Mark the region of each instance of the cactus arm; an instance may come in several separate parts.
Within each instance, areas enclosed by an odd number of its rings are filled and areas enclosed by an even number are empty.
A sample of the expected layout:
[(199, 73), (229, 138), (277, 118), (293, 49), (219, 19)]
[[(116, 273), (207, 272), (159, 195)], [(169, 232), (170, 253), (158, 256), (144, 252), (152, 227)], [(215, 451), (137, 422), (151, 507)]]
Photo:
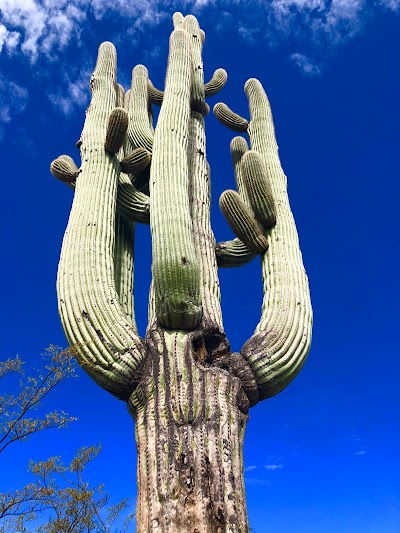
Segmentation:
[(227, 74), (225, 70), (219, 67), (213, 74), (212, 78), (204, 85), (205, 97), (207, 98), (216, 95), (225, 85), (227, 81)]
[(173, 15), (172, 19), (173, 21), (173, 26), (175, 30), (184, 28), (184, 24), (185, 18), (181, 12), (175, 12)]
[(215, 250), (218, 268), (230, 268), (244, 266), (253, 260), (258, 254), (253, 252), (238, 238), (217, 243)]
[(269, 232), (268, 239), (269, 249), (261, 258), (264, 296), (260, 321), (253, 336), (243, 346), (241, 353), (248, 362), (254, 373), (259, 389), (260, 399), (272, 396), (283, 390), (294, 378), (302, 368), (310, 347), (311, 339), (312, 312), (307, 277), (303, 265), (296, 228), (287, 194), (287, 180), (280, 163), (269, 101), (259, 81), (251, 78), (245, 85), (245, 91), (248, 97), (251, 117), (249, 128), (251, 148), (260, 154), (269, 175), (276, 207), (276, 226)]
[(142, 65), (136, 65), (132, 72), (132, 78), (131, 89), (128, 101), (129, 124), (128, 129), (128, 137), (132, 149), (140, 147), (145, 148), (151, 153), (153, 145), (153, 133), (149, 118), (148, 74), (146, 67)]
[(57, 280), (57, 287), (60, 313), (64, 329), (70, 344), (77, 345), (77, 359), (85, 371), (101, 386), (121, 399), (127, 400), (135, 385), (138, 370), (145, 354), (142, 343), (120, 306), (114, 280), (115, 213), (119, 168), (117, 156), (106, 153), (104, 146), (108, 118), (116, 103), (116, 53), (112, 43), (104, 43), (100, 46), (96, 67), (91, 80), (92, 100), (88, 110), (81, 138), (81, 149), (82, 167), (76, 187), (72, 209), (63, 242)]
[[(131, 221), (124, 218), (117, 210), (115, 224), (114, 268), (115, 287), (119, 297), (119, 301), (122, 311), (127, 319), (131, 324), (137, 334), (137, 329), (134, 312), (133, 293), (134, 244), (135, 230), (135, 224)], [(122, 86), (117, 83), (116, 92), (116, 103), (118, 107), (124, 107), (125, 92)], [(124, 135), (118, 155), (120, 159), (124, 157), (124, 146), (126, 143), (126, 135)], [(121, 161), (120, 166), (121, 172), (123, 166)], [(126, 115), (128, 114), (124, 108)]]
[(241, 133), (246, 132), (248, 128), (248, 120), (235, 113), (224, 103), (219, 102), (215, 105), (213, 109), (214, 114), (219, 121), (225, 126), (234, 131)]
[(153, 84), (149, 78), (148, 83), (148, 89), (149, 99), (152, 104), (159, 106), (161, 107), (164, 96), (164, 92), (156, 88)]
[[(251, 241), (246, 244), (241, 239), (236, 237), (232, 240), (218, 243), (216, 247), (216, 256), (218, 266), (224, 268), (230, 268), (247, 264), (257, 256), (260, 252), (266, 249), (267, 243), (255, 221), (250, 220), (250, 231), (253, 235), (253, 239), (250, 239), (250, 235), (248, 231), (243, 232), (245, 241)], [(233, 138), (230, 144), (230, 150), (234, 172), (236, 185), (238, 193), (244, 205), (244, 210), (246, 213), (247, 209), (251, 210), (251, 203), (249, 199), (241, 162), (243, 157), (248, 151), (248, 145), (246, 141), (243, 137), (238, 136)], [(241, 232), (237, 225), (232, 213), (230, 217), (232, 224), (230, 224), (235, 234), (239, 236)], [(253, 219), (253, 212), (249, 211), (246, 216)]]
[[(126, 175), (121, 173), (120, 176), (118, 185), (117, 206), (117, 211), (126, 219), (147, 224), (149, 224), (150, 218), (150, 214), (149, 197), (145, 194), (137, 190)], [(69, 171), (72, 169), (72, 165), (68, 170), (68, 174), (60, 176), (59, 167), (55, 170), (51, 167), (52, 174), (66, 184), (70, 189), (75, 190), (76, 186), (76, 178), (73, 180)], [(55, 163), (58, 159), (70, 156), (61, 156), (52, 162)]]
[(164, 99), (160, 112), (154, 138), (150, 183), (150, 220), (153, 250), (153, 276), (157, 319), (162, 325), (170, 329), (191, 329), (196, 327), (201, 319), (200, 273), (194, 247), (188, 193), (189, 183), (187, 153), (189, 129), (191, 77), (192, 72), (189, 35), (185, 30), (174, 30), (171, 35)]
[(267, 250), (268, 246), (267, 240), (260, 228), (260, 227), (253, 215), (252, 211), (245, 204), (239, 193), (233, 190), (226, 190), (221, 194), (220, 201), (220, 208), (226, 219), (234, 232), (250, 250), (256, 253), (261, 253)]

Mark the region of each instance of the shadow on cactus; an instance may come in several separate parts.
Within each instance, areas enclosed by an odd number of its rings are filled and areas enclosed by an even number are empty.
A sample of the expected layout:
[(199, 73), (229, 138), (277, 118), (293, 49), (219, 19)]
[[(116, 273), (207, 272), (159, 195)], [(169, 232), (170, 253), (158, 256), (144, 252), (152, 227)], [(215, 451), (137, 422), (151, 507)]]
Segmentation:
[[(116, 50), (110, 42), (102, 43), (90, 84), (92, 97), (79, 143), (82, 164), (79, 169), (69, 156), (61, 156), (50, 164), (52, 173), (75, 190), (74, 200), (62, 247), (57, 284), (60, 317), (69, 343), (79, 346), (78, 363), (99, 385), (126, 403), (135, 421), (138, 467), (137, 531), (245, 532), (249, 530), (245, 500), (242, 448), (249, 407), (282, 391), (301, 370), (310, 347), (312, 315), (308, 285), (287, 193), (286, 178), (280, 164), (269, 101), (260, 82), (252, 78), (244, 85), (250, 108), (250, 120), (241, 117), (220, 102), (213, 111), (222, 124), (249, 137), (250, 149), (244, 137), (235, 137), (230, 145), (237, 189), (223, 192), (220, 199), (221, 209), (237, 238), (216, 244), (210, 222), (210, 170), (207, 162), (204, 118), (210, 109), (205, 99), (221, 91), (227, 80), (226, 72), (219, 68), (209, 82), (203, 82), (202, 52), (205, 36), (195, 17), (176, 13), (173, 18), (174, 28), (169, 40), (169, 57), (164, 91), (155, 88), (144, 65), (133, 68), (131, 89), (125, 92), (116, 79)], [(264, 295), (260, 320), (255, 332), (238, 353), (232, 352), (222, 326), (218, 268), (241, 266), (260, 255)], [(150, 223), (152, 244), (152, 281), (149, 298), (149, 320), (145, 339), (138, 336), (133, 307), (133, 266), (134, 228), (136, 223)], [(153, 125), (152, 105), (161, 106), (157, 122)]]

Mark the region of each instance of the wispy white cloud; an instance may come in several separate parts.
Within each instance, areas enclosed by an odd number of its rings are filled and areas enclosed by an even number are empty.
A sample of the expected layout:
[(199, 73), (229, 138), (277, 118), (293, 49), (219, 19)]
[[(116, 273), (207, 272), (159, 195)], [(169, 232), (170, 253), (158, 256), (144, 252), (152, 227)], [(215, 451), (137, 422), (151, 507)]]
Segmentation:
[(65, 74), (64, 77), (64, 82), (62, 85), (62, 90), (57, 93), (50, 93), (48, 96), (51, 103), (64, 114), (68, 116), (72, 114), (75, 109), (84, 107), (88, 104), (90, 93), (88, 87), (88, 82), (90, 79), (91, 72), (88, 68), (80, 71), (78, 75), (73, 79), (71, 79), (71, 75)]
[(245, 473), (246, 472), (249, 472), (255, 470), (257, 467), (255, 465), (251, 465), (249, 466), (244, 468)]
[(283, 468), (283, 464), (278, 463), (274, 463), (272, 464), (266, 464), (265, 467), (268, 470), (273, 471), (278, 470)]
[(365, 450), (361, 450), (357, 451), (352, 455), (356, 456), (365, 455), (366, 451), (365, 453)]
[(7, 123), (11, 121), (14, 116), (24, 111), (28, 101), (28, 90), (9, 80), (4, 76), (0, 76), (0, 122)]
[(321, 69), (319, 65), (315, 64), (307, 55), (299, 53), (295, 53), (290, 56), (290, 58), (304, 73), (308, 75), (313, 76), (320, 74)]
[[(164, 18), (170, 15), (174, 4), (166, 0), (137, 0), (133, 3), (129, 0), (86, 0), (2, 0), (2, 23), (0, 27), (0, 52), (3, 46), (12, 51), (17, 47), (35, 63), (39, 54), (49, 55), (68, 46), (72, 39), (78, 42), (82, 24), (89, 13), (99, 20), (112, 16), (118, 16), (126, 27), (138, 29), (159, 24)], [(243, 13), (236, 30), (248, 41), (254, 41), (258, 38), (270, 38), (271, 42), (296, 34), (308, 35), (310, 42), (328, 41), (334, 44), (352, 37), (362, 29), (365, 16), (371, 9), (366, 0), (270, 0), (263, 2), (256, 0), (237, 0), (233, 3), (226, 0), (183, 0), (174, 3), (177, 7), (200, 14), (206, 7), (210, 13), (214, 9), (218, 9), (218, 28), (220, 32), (226, 22), (232, 21), (232, 13), (242, 9)], [(395, 11), (400, 10), (400, 0), (378, 0), (374, 5)]]

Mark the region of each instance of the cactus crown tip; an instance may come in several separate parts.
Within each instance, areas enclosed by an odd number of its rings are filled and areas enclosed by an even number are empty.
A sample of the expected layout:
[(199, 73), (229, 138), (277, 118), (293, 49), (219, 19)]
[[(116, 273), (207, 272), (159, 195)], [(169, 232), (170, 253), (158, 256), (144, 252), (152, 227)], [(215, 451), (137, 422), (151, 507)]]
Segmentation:
[(261, 85), (259, 80), (255, 78), (251, 78), (247, 80), (244, 85), (244, 90), (247, 94), (247, 91), (251, 90), (252, 88), (253, 87), (257, 85)]

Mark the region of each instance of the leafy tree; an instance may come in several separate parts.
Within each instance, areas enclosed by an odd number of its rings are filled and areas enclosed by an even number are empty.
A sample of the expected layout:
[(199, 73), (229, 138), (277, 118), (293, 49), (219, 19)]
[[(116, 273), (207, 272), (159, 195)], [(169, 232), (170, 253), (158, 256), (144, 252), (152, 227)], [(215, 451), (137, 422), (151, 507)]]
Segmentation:
[[(129, 499), (125, 499), (114, 505), (110, 505), (111, 498), (102, 485), (92, 487), (83, 477), (86, 466), (95, 459), (101, 450), (101, 446), (92, 446), (79, 449), (70, 463), (66, 466), (58, 456), (40, 462), (30, 461), (29, 470), (35, 480), (14, 492), (0, 493), (0, 533), (20, 533), (31, 531), (38, 533), (110, 533), (116, 531), (114, 526), (128, 506)], [(36, 371), (36, 375), (25, 377), (22, 361), (18, 356), (0, 363), (0, 379), (10, 378), (14, 374), (20, 376), (17, 394), (3, 394), (0, 398), (0, 452), (4, 452), (9, 445), (18, 441), (24, 441), (34, 434), (49, 429), (66, 427), (68, 423), (76, 419), (64, 412), (54, 411), (41, 416), (33, 416), (33, 412), (39, 408), (46, 397), (63, 379), (76, 376), (75, 369), (74, 349), (63, 350), (51, 345), (42, 356), (46, 362), (44, 369)], [(118, 531), (124, 533), (133, 519), (133, 514), (127, 516)]]
[(0, 398), (0, 453), (4, 451), (8, 446), (17, 441), (25, 440), (35, 433), (49, 429), (66, 427), (68, 423), (76, 419), (63, 412), (53, 411), (43, 416), (31, 416), (33, 412), (40, 407), (45, 397), (64, 379), (68, 377), (76, 377), (75, 369), (74, 348), (64, 350), (52, 345), (45, 352), (42, 356), (46, 363), (43, 370), (36, 370), (36, 375), (24, 377), (23, 361), (17, 356), (0, 363), (0, 376), (1, 384), (14, 373), (21, 376), (17, 394), (3, 394)]

